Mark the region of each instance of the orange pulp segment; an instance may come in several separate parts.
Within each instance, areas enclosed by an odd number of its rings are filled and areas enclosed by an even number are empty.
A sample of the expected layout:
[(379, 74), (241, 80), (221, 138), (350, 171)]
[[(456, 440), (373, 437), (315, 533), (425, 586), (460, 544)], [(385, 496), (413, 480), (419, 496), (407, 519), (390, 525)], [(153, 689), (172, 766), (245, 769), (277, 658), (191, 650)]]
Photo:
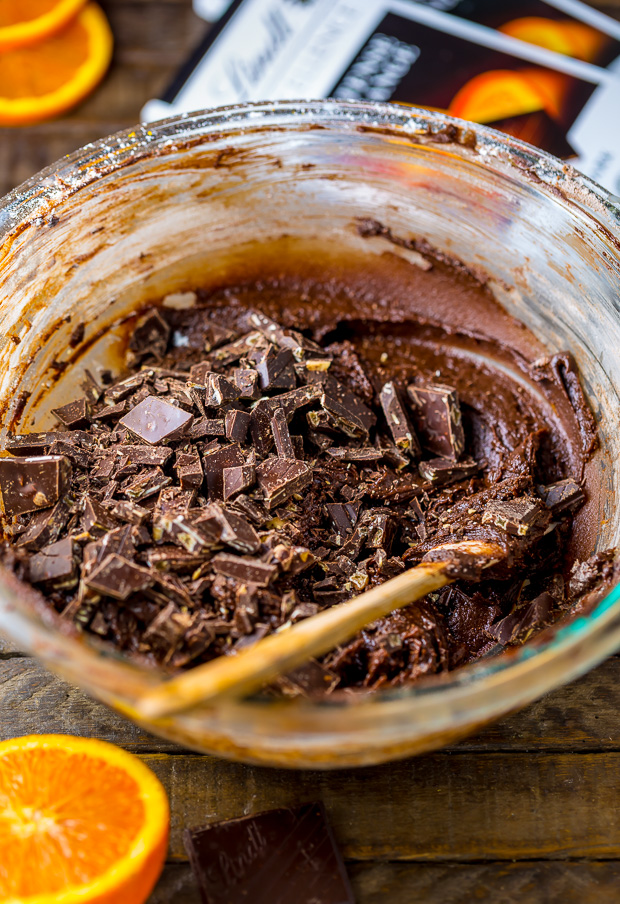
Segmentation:
[(106, 742), (61, 735), (27, 736), (0, 743), (0, 900), (13, 904), (144, 904), (161, 870), (167, 847), (169, 812), (166, 795), (156, 776), (136, 757)]
[(607, 38), (585, 23), (556, 21), (542, 17), (524, 17), (512, 20), (499, 28), (504, 34), (550, 50), (586, 61), (594, 61), (599, 51)]
[(112, 55), (112, 35), (106, 18), (99, 6), (90, 2), (65, 29), (37, 45), (0, 54), (0, 125), (19, 125), (35, 123), (55, 116), (67, 110), (79, 102), (96, 86), (107, 70)]
[(80, 10), (85, 4), (87, 0), (0, 0), (0, 52), (34, 44), (62, 29)]

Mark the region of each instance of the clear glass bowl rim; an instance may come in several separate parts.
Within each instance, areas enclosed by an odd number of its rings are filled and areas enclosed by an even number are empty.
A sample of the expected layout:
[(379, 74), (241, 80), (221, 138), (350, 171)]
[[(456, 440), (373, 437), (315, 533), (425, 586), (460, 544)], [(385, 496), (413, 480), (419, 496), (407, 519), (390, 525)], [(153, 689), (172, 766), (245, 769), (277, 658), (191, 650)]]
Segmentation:
[[(384, 103), (300, 100), (249, 103), (184, 114), (122, 131), (82, 147), (34, 175), (0, 200), (0, 246), (39, 217), (48, 217), (56, 205), (93, 182), (153, 154), (172, 153), (187, 141), (199, 144), (214, 135), (231, 137), (240, 132), (275, 129), (298, 129), (316, 124), (333, 130), (363, 127), (380, 130), (394, 129), (415, 144), (430, 144), (438, 150), (443, 142), (439, 136), (451, 135), (452, 149), (493, 170), (511, 174), (514, 179), (530, 179), (554, 202), (573, 205), (607, 230), (620, 250), (620, 198), (557, 158), (533, 146), (491, 128), (458, 119), (435, 111)], [(620, 584), (584, 616), (580, 616), (504, 656), (485, 658), (448, 674), (425, 679), (409, 687), (386, 690), (360, 699), (376, 708), (382, 701), (401, 702), (410, 712), (412, 702), (426, 709), (440, 693), (445, 705), (461, 703), (474, 691), (497, 690), (518, 679), (544, 669), (554, 659), (566, 659), (594, 634), (598, 636), (582, 652), (570, 670), (542, 678), (536, 691), (525, 694), (528, 700), (584, 673), (620, 647)], [(109, 646), (89, 637), (86, 647), (80, 639), (64, 636), (60, 643), (68, 649), (79, 646), (81, 658), (86, 653), (116, 659)], [(26, 604), (20, 613), (40, 637), (49, 636), (58, 639), (58, 632), (35, 610)], [(152, 680), (153, 670), (119, 655), (118, 664)], [(333, 706), (337, 701), (327, 698), (302, 704), (317, 711)], [(265, 699), (250, 699), (242, 705), (253, 708), (274, 705)], [(486, 711), (488, 718), (509, 708), (499, 702)], [(475, 150), (471, 146), (471, 135), (475, 136)], [(564, 200), (557, 200), (559, 188)]]

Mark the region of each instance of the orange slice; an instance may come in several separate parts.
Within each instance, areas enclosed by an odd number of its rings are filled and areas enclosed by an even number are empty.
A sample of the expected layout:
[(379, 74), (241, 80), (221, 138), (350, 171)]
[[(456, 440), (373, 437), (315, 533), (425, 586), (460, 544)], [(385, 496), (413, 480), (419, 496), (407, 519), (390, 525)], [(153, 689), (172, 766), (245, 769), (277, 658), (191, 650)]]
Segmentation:
[(478, 75), (469, 80), (456, 94), (449, 108), (450, 113), (461, 118), (483, 123), (491, 122), (510, 117), (545, 109), (545, 98), (532, 81), (511, 70), (492, 70)]
[(555, 21), (541, 17), (523, 17), (512, 20), (499, 28), (501, 32), (517, 39), (543, 47), (550, 50), (586, 61), (594, 61), (599, 51), (606, 41), (606, 37), (593, 28), (584, 23)]
[(0, 52), (34, 44), (62, 29), (79, 11), (85, 4), (87, 0), (0, 0)]
[(144, 904), (161, 871), (167, 847), (169, 811), (165, 792), (155, 775), (136, 757), (108, 743), (62, 735), (27, 736), (0, 743), (0, 900), (6, 904)]
[(50, 118), (64, 112), (79, 102), (96, 86), (107, 70), (112, 54), (112, 35), (106, 18), (99, 6), (90, 2), (62, 31), (36, 45), (0, 54), (0, 125), (17, 125), (30, 124)]

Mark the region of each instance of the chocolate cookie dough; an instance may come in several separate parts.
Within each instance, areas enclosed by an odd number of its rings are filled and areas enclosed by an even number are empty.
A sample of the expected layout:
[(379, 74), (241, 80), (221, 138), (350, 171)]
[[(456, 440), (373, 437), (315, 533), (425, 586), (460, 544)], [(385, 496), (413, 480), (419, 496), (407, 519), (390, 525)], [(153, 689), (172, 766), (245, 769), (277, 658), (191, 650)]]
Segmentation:
[(386, 301), (376, 277), (361, 284), (305, 278), (288, 271), (195, 295), (195, 305), (178, 310), (163, 303), (146, 310), (129, 325), (126, 375), (89, 380), (83, 395), (55, 410), (59, 431), (10, 437), (6, 448), (12, 457), (0, 459), (0, 495), (4, 510), (4, 564), (38, 588), (61, 617), (127, 651), (176, 670), (246, 647), (264, 636), (350, 598), (436, 554), (436, 547), (465, 538), (489, 539), (507, 551), (503, 565), (482, 574), (456, 560), (456, 583), (368, 627), (349, 643), (281, 680), (270, 692), (294, 696), (330, 693), (340, 688), (396, 686), (467, 663), (503, 644), (521, 642), (570, 607), (585, 584), (575, 576), (603, 573), (608, 584), (616, 579), (613, 555), (574, 565), (572, 581), (566, 551), (574, 515), (589, 496), (585, 468), (596, 445), (595, 425), (569, 354), (527, 356), (538, 341), (500, 309), (484, 286), (456, 265), (428, 257), (425, 268), (415, 269), (399, 301)]

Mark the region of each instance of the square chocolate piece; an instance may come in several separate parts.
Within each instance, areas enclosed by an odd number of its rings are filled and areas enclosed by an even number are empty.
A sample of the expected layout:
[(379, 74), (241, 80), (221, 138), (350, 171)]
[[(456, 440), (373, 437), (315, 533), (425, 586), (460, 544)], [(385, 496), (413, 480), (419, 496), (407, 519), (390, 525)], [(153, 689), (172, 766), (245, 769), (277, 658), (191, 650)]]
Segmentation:
[(303, 805), (296, 809), (277, 809), (252, 816), (185, 830), (184, 843), (205, 904), (322, 904), (355, 904), (351, 886), (321, 803)]
[(155, 396), (148, 396), (131, 410), (119, 421), (120, 425), (127, 428), (140, 439), (152, 446), (161, 442), (181, 435), (191, 422), (193, 418), (191, 414), (163, 399)]

